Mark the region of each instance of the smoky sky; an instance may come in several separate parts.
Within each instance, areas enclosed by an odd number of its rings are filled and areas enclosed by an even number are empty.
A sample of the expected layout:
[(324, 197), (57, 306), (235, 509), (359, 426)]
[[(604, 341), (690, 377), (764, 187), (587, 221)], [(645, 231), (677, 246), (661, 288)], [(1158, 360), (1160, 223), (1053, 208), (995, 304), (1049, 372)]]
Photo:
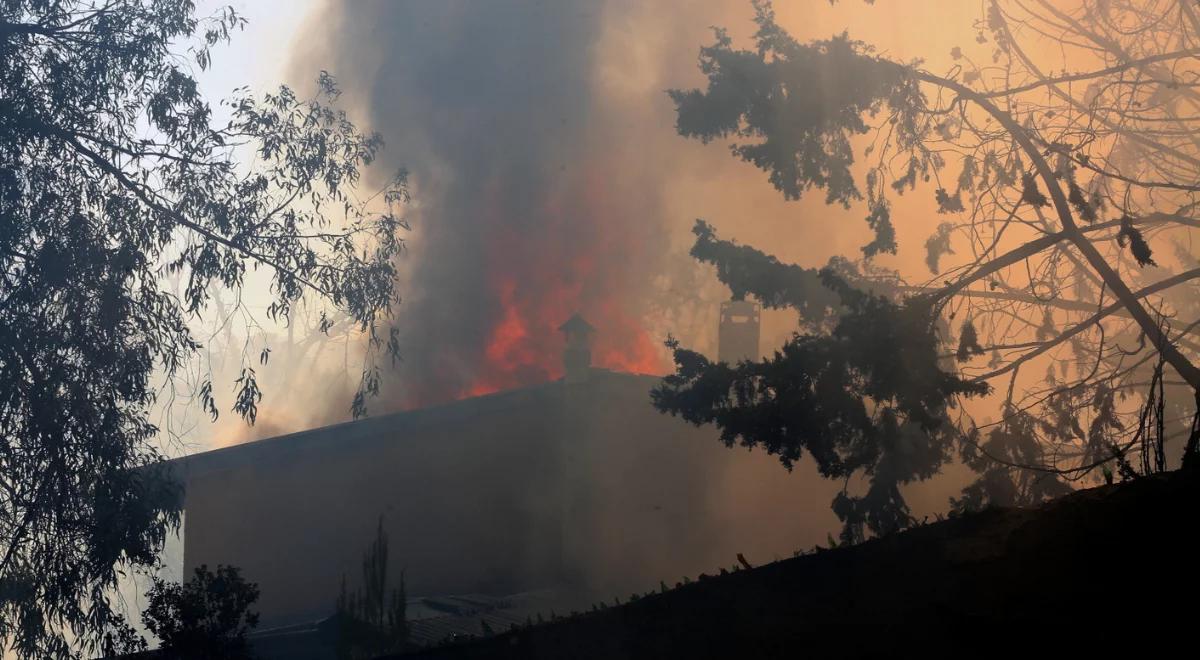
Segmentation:
[(638, 324), (638, 281), (646, 277), (660, 240), (650, 195), (628, 192), (629, 168), (607, 154), (618, 132), (594, 94), (595, 46), (601, 32), (605, 3), (583, 0), (476, 2), (454, 0), (434, 2), (355, 2), (326, 7), (320, 32), (333, 73), (351, 90), (347, 96), (365, 122), (386, 139), (385, 165), (409, 170), (415, 199), (402, 302), (396, 321), (402, 341), (403, 363), (395, 374), (401, 406), (407, 407), (548, 380), (561, 374), (557, 325), (578, 310), (600, 330), (596, 362), (616, 367), (647, 368), (654, 345)]
[[(294, 81), (308, 80), (321, 68), (334, 73), (344, 91), (342, 102), (365, 128), (381, 132), (387, 144), (376, 172), (380, 180), (400, 166), (410, 170), (414, 199), (396, 326), (401, 334), (404, 363), (389, 373), (382, 401), (371, 410), (415, 407), (552, 379), (561, 374), (559, 324), (577, 310), (598, 328), (594, 362), (623, 371), (666, 372), (660, 340), (670, 332), (687, 346), (715, 348), (716, 311), (729, 292), (687, 255), (694, 218), (705, 217), (722, 234), (807, 266), (820, 266), (833, 254), (855, 254), (868, 239), (861, 209), (826, 208), (820, 194), (787, 203), (758, 169), (730, 157), (726, 144), (702, 144), (676, 135), (674, 108), (664, 90), (704, 84), (695, 56), (713, 37), (711, 26), (726, 26), (743, 45), (754, 29), (750, 0), (516, 0), (330, 1), (318, 9), (291, 53)], [(730, 461), (759, 461), (763, 475), (713, 484), (713, 502), (722, 502), (730, 525), (745, 525), (747, 539), (763, 516), (755, 498), (772, 499), (774, 478), (797, 483), (796, 501), (824, 512), (828, 496), (816, 475), (790, 476), (766, 455), (735, 452)], [(886, 45), (899, 24), (896, 14), (918, 11), (904, 3), (891, 14), (859, 3), (776, 3), (782, 18), (806, 38), (825, 38), (852, 26), (852, 33)], [(346, 399), (305, 392), (305, 383), (290, 383), (282, 424), (297, 429), (346, 418)], [(944, 52), (972, 37), (922, 33), (913, 56)], [(795, 316), (779, 313), (774, 332), (766, 328), (770, 313), (764, 315), (764, 347), (792, 335)], [(915, 511), (945, 504), (945, 492), (933, 489), (913, 496)], [(929, 223), (908, 235), (909, 223), (897, 227), (906, 246), (921, 245), (934, 225)], [(959, 5), (951, 1), (921, 10), (933, 15)], [(930, 200), (920, 218), (936, 218)]]
[[(712, 26), (728, 27), (740, 44), (754, 31), (749, 0), (513, 0), (410, 2), (330, 2), (317, 9), (291, 55), (295, 80), (306, 80), (322, 68), (334, 73), (344, 91), (342, 102), (365, 128), (380, 132), (388, 144), (376, 169), (380, 180), (401, 166), (409, 170), (415, 201), (405, 214), (412, 224), (395, 323), (402, 341), (403, 363), (388, 373), (383, 408), (407, 408), (542, 382), (561, 376), (562, 339), (555, 328), (577, 311), (598, 329), (592, 360), (597, 366), (642, 373), (665, 373), (672, 368), (661, 342), (669, 332), (690, 347), (715, 345), (716, 306), (727, 293), (706, 270), (699, 279), (684, 276), (697, 267), (687, 254), (693, 220), (702, 217), (730, 237), (807, 266), (822, 266), (831, 254), (855, 255), (868, 239), (862, 209), (830, 209), (818, 194), (788, 203), (757, 169), (730, 156), (726, 144), (702, 144), (676, 135), (674, 108), (665, 90), (704, 84), (695, 59), (701, 46), (713, 42)], [(853, 25), (853, 36), (875, 29), (874, 40), (894, 39), (895, 14), (856, 3), (776, 3), (786, 22), (806, 38), (826, 38)], [(898, 229), (905, 246), (920, 245), (929, 235), (928, 223), (903, 223)], [(796, 325), (790, 316), (764, 330), (764, 346), (790, 336)]]

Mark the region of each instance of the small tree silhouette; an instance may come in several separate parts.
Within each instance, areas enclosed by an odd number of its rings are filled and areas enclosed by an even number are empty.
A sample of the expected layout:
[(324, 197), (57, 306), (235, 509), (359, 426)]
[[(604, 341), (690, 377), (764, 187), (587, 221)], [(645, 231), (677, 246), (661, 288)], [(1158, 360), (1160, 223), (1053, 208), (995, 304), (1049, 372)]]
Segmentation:
[(258, 585), (244, 581), (237, 567), (219, 565), (215, 572), (210, 572), (206, 565), (200, 565), (188, 582), (182, 584), (155, 579), (148, 594), (149, 602), (142, 616), (145, 626), (162, 641), (160, 656), (171, 659), (250, 658), (245, 635), (258, 625), (258, 614), (248, 609), (259, 597)]
[(362, 564), (362, 585), (353, 592), (348, 592), (344, 575), (335, 615), (339, 630), (338, 657), (344, 659), (370, 658), (382, 653), (403, 650), (409, 635), (407, 619), (404, 571), (400, 572), (398, 587), (389, 591), (387, 578), (388, 568), (388, 538), (383, 528), (381, 515), (378, 523), (376, 536), (364, 553)]

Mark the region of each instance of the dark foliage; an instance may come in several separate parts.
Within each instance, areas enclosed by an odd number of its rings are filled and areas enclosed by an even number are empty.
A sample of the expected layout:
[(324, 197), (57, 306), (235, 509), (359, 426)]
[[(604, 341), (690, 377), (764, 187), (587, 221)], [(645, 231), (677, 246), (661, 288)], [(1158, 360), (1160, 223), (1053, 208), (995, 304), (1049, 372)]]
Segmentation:
[(145, 639), (131, 626), (125, 623), (124, 618), (119, 615), (114, 615), (112, 621), (102, 636), (99, 646), (105, 657), (120, 657), (142, 653), (148, 649), (148, 645)]
[(939, 369), (933, 309), (926, 299), (914, 299), (899, 303), (852, 288), (828, 269), (822, 271), (823, 282), (840, 296), (844, 309), (831, 333), (797, 335), (771, 358), (759, 363), (742, 362), (736, 366), (710, 362), (703, 356), (672, 343), (677, 371), (651, 394), (656, 408), (696, 424), (715, 423), (725, 444), (764, 448), (789, 468), (807, 451), (824, 477), (848, 479), (860, 473), (871, 481), (865, 496), (840, 495), (833, 508), (844, 524), (843, 540), (862, 540), (865, 528), (876, 534), (896, 531), (909, 522), (908, 510), (898, 485), (933, 475), (948, 457), (951, 446), (949, 427), (942, 422), (952, 396), (986, 394), (986, 384), (968, 382)]
[(979, 344), (976, 328), (969, 319), (962, 324), (956, 356), (957, 360), (961, 362), (965, 362), (976, 356), (983, 355), (985, 351), (983, 347)]
[(943, 187), (936, 190), (936, 201), (939, 213), (958, 213), (966, 211), (962, 201), (961, 192), (956, 192), (951, 196)]
[(866, 219), (868, 225), (874, 232), (874, 239), (862, 248), (863, 255), (868, 258), (883, 253), (895, 253), (897, 248), (896, 241), (895, 228), (891, 220), (890, 208), (886, 200), (878, 199), (870, 207), (870, 211)]
[(1037, 207), (1044, 207), (1049, 206), (1049, 201), (1045, 195), (1039, 190), (1036, 177), (1032, 174), (1027, 172), (1022, 175), (1022, 201)]
[(1069, 192), (1068, 201), (1074, 208), (1080, 218), (1090, 224), (1095, 222), (1098, 218), (1098, 212), (1101, 205), (1101, 201), (1099, 196), (1095, 195), (1093, 199), (1088, 199), (1084, 194), (1081, 188), (1073, 181), (1069, 181)]
[[(701, 49), (700, 68), (709, 77), (707, 90), (671, 90), (670, 95), (677, 107), (677, 132), (706, 141), (731, 136), (745, 140), (732, 146), (733, 153), (769, 173), (771, 183), (789, 199), (796, 199), (812, 187), (825, 189), (827, 202), (847, 205), (863, 196), (849, 169), (854, 160), (850, 138), (869, 129), (862, 116), (879, 112), (886, 103), (895, 110), (922, 106), (918, 87), (905, 68), (873, 56), (865, 45), (844, 35), (801, 45), (775, 24), (773, 11), (768, 3), (756, 2), (758, 30), (756, 34), (757, 50), (735, 50), (726, 32), (717, 29), (715, 43)], [(887, 235), (892, 225), (875, 212), (868, 220), (878, 235), (872, 252), (894, 249), (894, 236)], [(896, 127), (901, 133), (915, 129), (908, 119), (899, 120)]]
[[(109, 603), (119, 570), (154, 565), (167, 532), (178, 524), (179, 489), (154, 468), (159, 431), (148, 417), (161, 379), (173, 379), (202, 346), (189, 330), (189, 320), (204, 314), (214, 292), (238, 296), (249, 271), (257, 270), (271, 281), (269, 316), (284, 322), (305, 291), (353, 319), (377, 349), (396, 347), (376, 333), (395, 302), (393, 257), (401, 250), (399, 218), (368, 213), (346, 195), (381, 144), (378, 137), (363, 134), (328, 104), (338, 93), (330, 77), (322, 76), (315, 96), (305, 101), (286, 88), (256, 99), (241, 91), (229, 101), (230, 123), (213, 126), (211, 106), (199, 94), (191, 67), (208, 67), (211, 47), (227, 39), (242, 23), (231, 10), (199, 21), (189, 0), (0, 0), (0, 472), (0, 640), (23, 657), (66, 657), (80, 651), (102, 652), (122, 623)], [(213, 417), (225, 405), (252, 422), (260, 395), (253, 370), (245, 366), (233, 402), (218, 402), (211, 381), (198, 388), (200, 403)], [(354, 410), (360, 414), (379, 381), (372, 361), (364, 372)], [(379, 198), (400, 203), (406, 194), (400, 180)], [(235, 157), (251, 154), (257, 166), (250, 172)], [(165, 278), (179, 280), (179, 292), (167, 289)]]
[(244, 580), (236, 567), (218, 566), (215, 573), (203, 565), (196, 568), (194, 575), (184, 584), (166, 582), (156, 578), (148, 595), (148, 604), (142, 616), (147, 629), (161, 640), (159, 656), (171, 660), (232, 660), (251, 657), (245, 636), (258, 625), (258, 615), (249, 609), (260, 597), (257, 586)]
[(1152, 258), (1152, 251), (1139, 230), (1133, 225), (1130, 217), (1124, 216), (1121, 221), (1118, 237), (1119, 244), (1123, 247), (1128, 246), (1133, 257), (1140, 266), (1157, 265)]
[(819, 270), (782, 263), (776, 258), (752, 247), (718, 239), (712, 226), (698, 219), (692, 231), (697, 237), (690, 254), (698, 260), (715, 266), (718, 279), (730, 288), (734, 299), (742, 300), (749, 294), (768, 308), (792, 308), (798, 311), (804, 321), (819, 327), (833, 319), (842, 303), (837, 294), (823, 284)]
[(951, 238), (954, 226), (948, 223), (941, 223), (937, 229), (926, 241), (925, 245), (926, 255), (925, 262), (930, 271), (936, 275), (939, 271), (940, 258), (945, 255), (954, 253), (951, 247)]

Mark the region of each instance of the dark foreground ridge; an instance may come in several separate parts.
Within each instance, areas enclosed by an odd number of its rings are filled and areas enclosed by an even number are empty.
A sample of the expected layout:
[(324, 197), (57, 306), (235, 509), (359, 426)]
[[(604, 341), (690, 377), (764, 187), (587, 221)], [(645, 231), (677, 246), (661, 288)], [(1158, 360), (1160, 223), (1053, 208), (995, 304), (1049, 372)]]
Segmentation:
[(990, 511), (931, 524), (848, 548), (825, 551), (700, 580), (669, 591), (605, 609), (489, 637), (402, 656), (407, 660), (529, 659), (792, 658), (830, 651), (839, 657), (900, 656), (955, 650), (979, 652), (1017, 637), (1051, 634), (1082, 635), (1094, 643), (1121, 633), (1133, 619), (1151, 627), (1155, 637), (1190, 634), (1173, 620), (1194, 615), (1199, 597), (1195, 546), (1189, 541), (1200, 497), (1199, 475), (1176, 472), (1077, 492), (1034, 509)]

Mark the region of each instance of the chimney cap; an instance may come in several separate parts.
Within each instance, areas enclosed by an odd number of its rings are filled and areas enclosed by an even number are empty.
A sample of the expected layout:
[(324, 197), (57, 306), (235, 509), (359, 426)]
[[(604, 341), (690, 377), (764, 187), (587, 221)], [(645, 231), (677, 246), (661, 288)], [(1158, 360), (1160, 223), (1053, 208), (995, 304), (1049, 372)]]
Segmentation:
[(558, 329), (566, 334), (590, 334), (595, 332), (595, 328), (590, 324), (578, 313), (574, 313), (568, 320), (561, 325)]

